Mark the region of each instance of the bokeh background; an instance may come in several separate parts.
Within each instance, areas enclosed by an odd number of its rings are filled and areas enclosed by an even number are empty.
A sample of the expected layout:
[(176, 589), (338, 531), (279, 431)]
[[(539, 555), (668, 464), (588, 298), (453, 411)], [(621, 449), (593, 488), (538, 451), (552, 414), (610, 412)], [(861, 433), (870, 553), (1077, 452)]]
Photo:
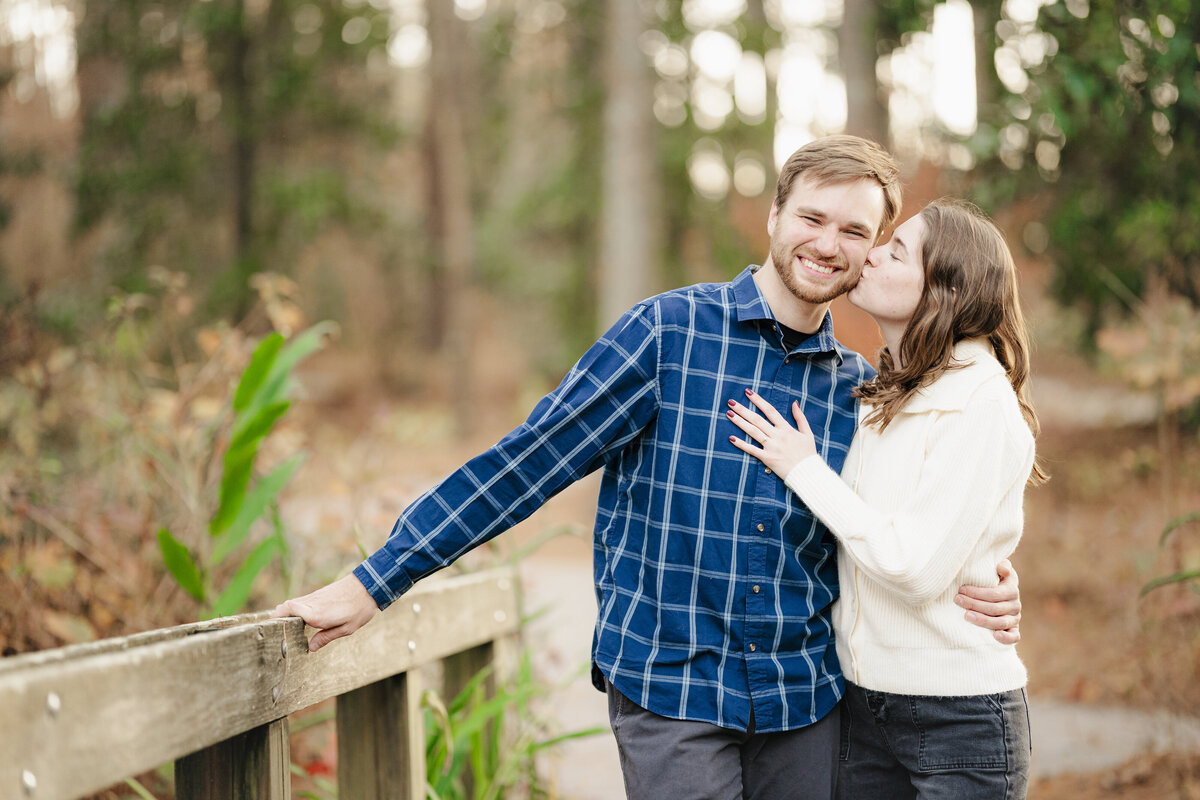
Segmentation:
[[(218, 509), (234, 387), (259, 340), (328, 322), (324, 346), (298, 365), (292, 405), (263, 444), (259, 474), (302, 453), (305, 461), (241, 545), (279, 541), (243, 606), (257, 609), (341, 575), (383, 539), (400, 509), (444, 473), (512, 428), (611, 320), (646, 295), (693, 282), (726, 280), (766, 256), (766, 224), (778, 166), (800, 144), (843, 130), (884, 142), (905, 164), (906, 217), (940, 194), (969, 196), (998, 219), (1017, 258), (1035, 345), (1033, 388), (1044, 428), (1040, 446), (1053, 481), (1028, 493), (1026, 538), (1016, 556), (1026, 610), (1021, 651), (1031, 670), (1030, 696), (1089, 730), (1163, 729), (1160, 716), (1088, 718), (1088, 710), (1200, 716), (1200, 521), (1200, 352), (1200, 12), (1189, 0), (682, 0), (0, 0), (0, 648), (8, 655), (173, 624), (212, 612), (166, 569), (158, 531), (166, 528), (191, 554), (211, 589), (233, 581), (243, 558), (215, 559), (208, 524)], [(591, 628), (588, 531), (597, 487), (586, 480), (464, 566), (521, 556), (531, 602), (554, 606), (526, 635), (551, 682), (579, 673)], [(1200, 797), (1200, 739), (1126, 736), (1126, 750), (1055, 727), (1035, 728), (1039, 797)], [(547, 759), (542, 773), (558, 797), (614, 796), (601, 740)], [(871, 357), (880, 342), (870, 322), (839, 301), (834, 320), (840, 339)], [(552, 706), (568, 729), (603, 717), (603, 698), (585, 686)], [(294, 751), (319, 774), (334, 752), (320, 741)], [(1112, 753), (1077, 764), (1050, 745)]]

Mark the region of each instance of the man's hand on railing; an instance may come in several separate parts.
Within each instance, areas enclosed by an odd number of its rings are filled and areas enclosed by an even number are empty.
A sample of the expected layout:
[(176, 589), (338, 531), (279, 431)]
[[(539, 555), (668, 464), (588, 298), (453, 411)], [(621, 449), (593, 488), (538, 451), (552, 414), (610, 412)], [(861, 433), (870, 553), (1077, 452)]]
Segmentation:
[(332, 583), (307, 595), (288, 600), (278, 605), (271, 613), (271, 617), (276, 618), (295, 616), (301, 617), (306, 624), (317, 630), (308, 643), (310, 651), (315, 652), (333, 640), (353, 633), (371, 620), (378, 611), (378, 607), (361, 583), (352, 573)]

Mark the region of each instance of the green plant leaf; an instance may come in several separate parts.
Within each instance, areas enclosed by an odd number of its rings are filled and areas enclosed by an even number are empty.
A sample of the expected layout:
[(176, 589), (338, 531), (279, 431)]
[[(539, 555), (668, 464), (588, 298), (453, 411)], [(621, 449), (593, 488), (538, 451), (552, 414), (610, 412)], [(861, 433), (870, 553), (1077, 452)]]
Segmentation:
[(1150, 592), (1163, 586), (1178, 583), (1182, 583), (1193, 580), (1200, 579), (1200, 570), (1184, 570), (1170, 575), (1162, 576), (1151, 581), (1144, 585), (1139, 593), (1139, 597), (1143, 597)]
[(1170, 521), (1165, 527), (1160, 538), (1159, 546), (1164, 545), (1171, 533), (1178, 528), (1195, 521), (1200, 521), (1200, 511), (1195, 511), (1178, 517)]
[(235, 423), (235, 428), (230, 447), (231, 451), (248, 443), (263, 439), (268, 435), (275, 424), (286, 412), (290, 406), (290, 401), (279, 401), (270, 403), (255, 410), (253, 414), (248, 413), (239, 420), (240, 425)]
[(233, 407), (236, 412), (246, 408), (259, 390), (270, 372), (279, 352), (285, 341), (283, 336), (276, 332), (264, 338), (255, 349), (250, 362), (243, 373), (233, 400)]
[(291, 370), (302, 360), (323, 346), (325, 337), (334, 333), (337, 329), (337, 325), (330, 321), (324, 321), (313, 326), (288, 340), (281, 349), (266, 378), (262, 387), (247, 410), (251, 411), (259, 407), (280, 401), (286, 397), (290, 386)]
[(230, 526), (236, 517), (244, 500), (251, 476), (260, 441), (253, 440), (237, 448), (232, 447), (225, 453), (218, 508), (210, 521), (210, 534), (216, 536)]
[(180, 586), (197, 600), (202, 603), (206, 601), (206, 596), (201, 575), (187, 548), (172, 536), (168, 529), (162, 528), (158, 533), (158, 540), (165, 564), (172, 575)]
[(255, 578), (269, 563), (279, 548), (279, 540), (275, 537), (271, 537), (259, 544), (243, 563), (234, 577), (222, 592), (214, 605), (213, 611), (217, 617), (228, 616), (238, 612), (245, 604), (249, 596)]
[(265, 407), (258, 412), (247, 429), (235, 437), (225, 455), (218, 508), (210, 523), (210, 533), (215, 536), (225, 530), (237, 517), (245, 498), (260, 443), (276, 422), (287, 410), (290, 404), (283, 402)]
[(259, 479), (252, 490), (246, 495), (233, 521), (225, 530), (218, 532), (211, 558), (212, 564), (218, 564), (244, 540), (251, 527), (277, 497), (294, 472), (305, 459), (305, 455), (301, 452), (281, 464), (265, 477)]

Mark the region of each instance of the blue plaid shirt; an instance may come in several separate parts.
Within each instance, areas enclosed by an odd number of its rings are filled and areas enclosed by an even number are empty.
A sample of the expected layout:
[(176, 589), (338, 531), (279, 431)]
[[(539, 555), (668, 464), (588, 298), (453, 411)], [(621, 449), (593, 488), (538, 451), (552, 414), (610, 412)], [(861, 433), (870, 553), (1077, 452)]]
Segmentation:
[(555, 390), (540, 401), (523, 424), (415, 501), (400, 517), (386, 543), (354, 571), (382, 609), (416, 582), (528, 516), (558, 491), (596, 469), (604, 469), (594, 533), (594, 573), (599, 612), (593, 642), (593, 680), (602, 689), (604, 677), (638, 705), (662, 716), (707, 722), (746, 731), (752, 719), (758, 733), (796, 729), (819, 721), (842, 696), (842, 680), (834, 649), (830, 609), (838, 593), (835, 540), (779, 477), (728, 442), (737, 431), (725, 416), (727, 398), (743, 400), (748, 386), (782, 410), (798, 398), (829, 466), (839, 471), (855, 429), (856, 403), (851, 390), (873, 374), (864, 359), (835, 341), (828, 313), (820, 330), (787, 354), (771, 312), (753, 280), (751, 266), (729, 283), (696, 285), (647, 299), (630, 310), (580, 359)]

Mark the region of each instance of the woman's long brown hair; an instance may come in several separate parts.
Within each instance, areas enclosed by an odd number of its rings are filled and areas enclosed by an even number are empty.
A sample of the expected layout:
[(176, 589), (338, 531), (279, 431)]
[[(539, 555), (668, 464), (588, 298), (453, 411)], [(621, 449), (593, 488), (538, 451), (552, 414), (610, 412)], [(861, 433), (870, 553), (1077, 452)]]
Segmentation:
[[(944, 198), (931, 203), (920, 212), (925, 228), (922, 256), (925, 278), (924, 290), (899, 346), (901, 368), (886, 346), (880, 350), (878, 377), (857, 388), (856, 395), (875, 406), (865, 422), (885, 429), (917, 391), (957, 365), (952, 362), (952, 349), (960, 340), (985, 338), (991, 345), (1016, 394), (1023, 415), (1035, 438), (1041, 429), (1029, 396), (1029, 343), (1019, 300), (1014, 260), (1001, 232), (977, 207), (964, 201)], [(1030, 482), (1038, 485), (1049, 477), (1035, 460)]]

